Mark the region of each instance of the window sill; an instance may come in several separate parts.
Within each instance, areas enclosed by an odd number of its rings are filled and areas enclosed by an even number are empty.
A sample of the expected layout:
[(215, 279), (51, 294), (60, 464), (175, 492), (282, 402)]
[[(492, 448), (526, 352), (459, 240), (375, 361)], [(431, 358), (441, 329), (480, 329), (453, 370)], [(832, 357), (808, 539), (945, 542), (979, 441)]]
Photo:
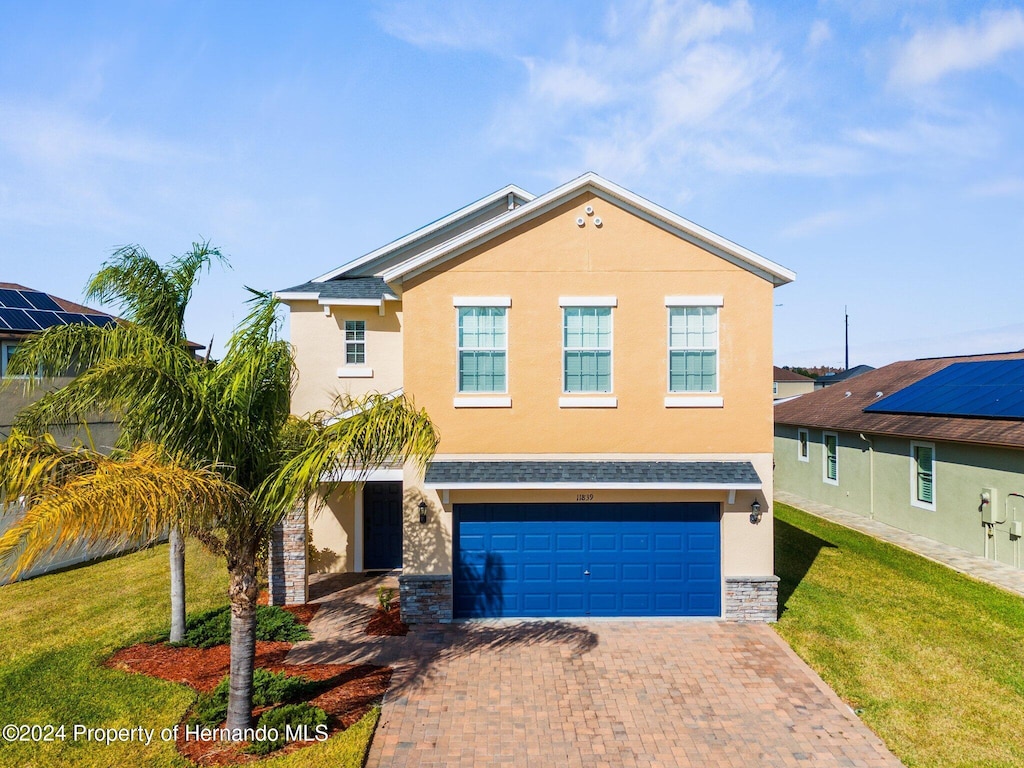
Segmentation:
[(617, 408), (617, 397), (611, 396), (565, 396), (559, 398), (559, 408)]
[(916, 499), (911, 499), (911, 506), (914, 508), (932, 512), (936, 512), (936, 506), (933, 501), (933, 503), (929, 504)]
[(453, 398), (453, 406), (456, 408), (511, 408), (512, 404), (512, 400), (510, 396), (459, 396)]
[(369, 367), (345, 366), (337, 368), (337, 378), (373, 378), (373, 369)]
[(667, 408), (720, 408), (724, 407), (724, 398), (721, 396), (665, 396), (663, 405)]

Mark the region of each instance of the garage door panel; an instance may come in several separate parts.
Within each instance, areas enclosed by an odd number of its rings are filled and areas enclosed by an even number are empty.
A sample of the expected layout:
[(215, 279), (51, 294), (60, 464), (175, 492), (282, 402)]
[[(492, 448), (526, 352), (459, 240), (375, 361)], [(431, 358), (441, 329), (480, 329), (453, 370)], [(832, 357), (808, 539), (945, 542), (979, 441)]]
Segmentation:
[(719, 615), (721, 598), (719, 505), (712, 503), (659, 503), (655, 504), (531, 504), (455, 505), (454, 549), (455, 563), (455, 616)]

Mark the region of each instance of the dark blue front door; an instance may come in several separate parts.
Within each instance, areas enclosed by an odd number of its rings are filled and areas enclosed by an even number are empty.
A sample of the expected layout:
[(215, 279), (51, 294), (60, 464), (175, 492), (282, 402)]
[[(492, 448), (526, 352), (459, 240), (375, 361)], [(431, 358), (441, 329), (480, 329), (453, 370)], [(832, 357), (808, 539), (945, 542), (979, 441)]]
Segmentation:
[(402, 546), (403, 486), (401, 482), (369, 482), (364, 486), (363, 493), (364, 523), (364, 570), (394, 569), (402, 567)]
[(538, 616), (719, 616), (721, 611), (720, 512), (718, 503), (632, 503), (624, 504), (522, 504), (454, 505), (454, 611), (456, 617)]

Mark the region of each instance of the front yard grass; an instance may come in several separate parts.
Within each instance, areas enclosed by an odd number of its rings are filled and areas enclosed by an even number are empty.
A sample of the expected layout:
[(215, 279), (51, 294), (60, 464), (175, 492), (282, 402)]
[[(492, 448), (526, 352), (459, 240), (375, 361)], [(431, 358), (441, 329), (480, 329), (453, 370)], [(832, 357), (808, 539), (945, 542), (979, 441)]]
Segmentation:
[(1024, 766), (1024, 600), (901, 549), (776, 502), (775, 509), (776, 571), (780, 578), (780, 605), (785, 607), (775, 628), (803, 659), (845, 700), (907, 766), (945, 768), (956, 766)]
[[(168, 554), (166, 545), (77, 569), (0, 587), (0, 727), (9, 724), (66, 725), (68, 740), (45, 744), (0, 742), (0, 766), (159, 766), (186, 766), (193, 765), (177, 753), (173, 743), (155, 742), (106, 745), (70, 740), (72, 726), (160, 729), (176, 725), (196, 696), (187, 686), (104, 668), (100, 663), (118, 648), (166, 634), (169, 618)], [(290, 766), (361, 766), (380, 711), (375, 708), (354, 726), (329, 741), (259, 763), (270, 768)], [(200, 612), (225, 604), (227, 579), (223, 562), (191, 543), (187, 552), (186, 580), (189, 613)]]

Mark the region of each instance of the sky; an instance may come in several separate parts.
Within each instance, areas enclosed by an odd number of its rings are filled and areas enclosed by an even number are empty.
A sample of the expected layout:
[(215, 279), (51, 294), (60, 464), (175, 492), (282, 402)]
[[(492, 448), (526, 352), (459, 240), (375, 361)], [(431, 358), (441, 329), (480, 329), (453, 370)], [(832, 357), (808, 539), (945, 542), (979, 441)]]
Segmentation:
[(844, 306), (849, 314), (850, 364), (880, 365), (905, 358), (1024, 349), (1024, 3), (821, 0), (803, 3), (730, 1), (505, 3), (475, 2), (24, 2), (0, 0), (0, 278), (78, 301), (86, 282), (118, 245), (137, 243), (163, 262), (204, 238), (225, 252), (232, 266), (202, 276), (187, 319), (188, 336), (220, 354), (233, 326), (245, 315), (245, 286), (280, 290), (319, 275), (512, 182), (538, 195), (586, 171), (596, 172), (798, 273), (796, 282), (775, 290), (774, 355), (777, 365), (843, 365)]

